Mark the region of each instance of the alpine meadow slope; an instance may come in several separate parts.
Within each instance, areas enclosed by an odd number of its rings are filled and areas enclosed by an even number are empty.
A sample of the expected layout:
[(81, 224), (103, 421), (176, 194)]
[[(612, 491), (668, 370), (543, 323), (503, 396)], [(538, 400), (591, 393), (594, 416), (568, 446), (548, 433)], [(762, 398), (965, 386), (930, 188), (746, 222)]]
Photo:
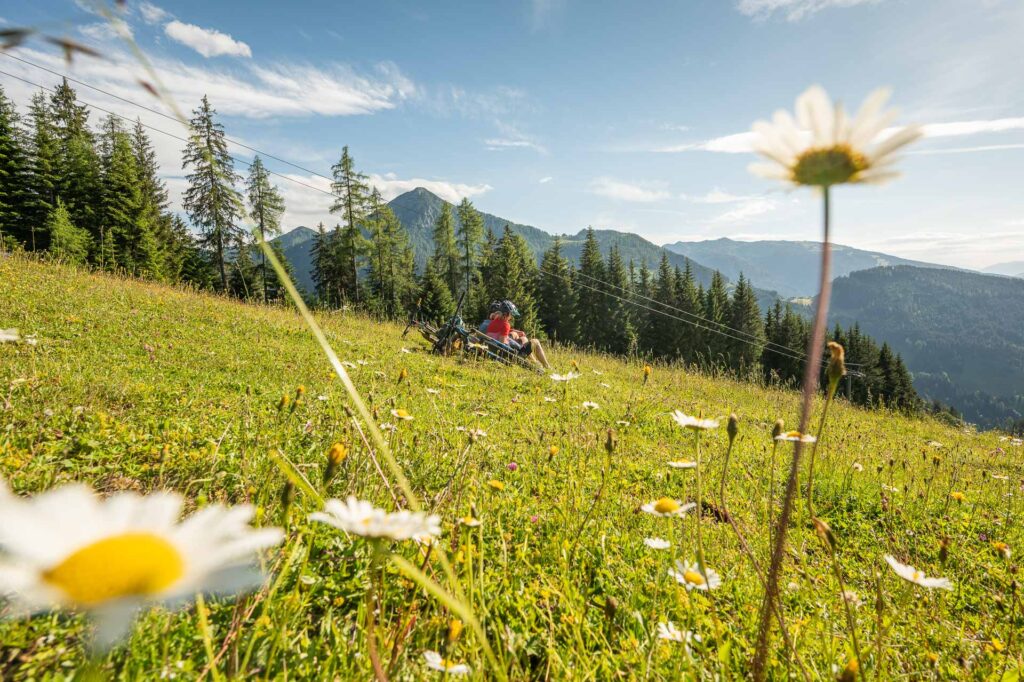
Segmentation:
[[(85, 671), (120, 679), (215, 678), (371, 679), (376, 655), (392, 680), (430, 679), (434, 650), (473, 679), (679, 679), (705, 675), (738, 680), (749, 668), (763, 589), (726, 518), (734, 519), (762, 566), (769, 551), (768, 522), (776, 513), (791, 448), (770, 438), (776, 419), (795, 423), (800, 400), (794, 391), (633, 362), (555, 348), (550, 358), (563, 374), (577, 365), (579, 377), (567, 382), (479, 360), (431, 355), (421, 340), (401, 336), (402, 326), (336, 310), (317, 316), (420, 500), (440, 518), (442, 536), (430, 547), (407, 542), (371, 544), (307, 519), (324, 498), (356, 497), (399, 509), (405, 504), (314, 338), (295, 311), (7, 256), (0, 259), (0, 328), (16, 327), (29, 342), (0, 344), (0, 475), (17, 495), (27, 495), (76, 481), (103, 492), (175, 490), (185, 494), (188, 513), (218, 503), (255, 505), (257, 526), (283, 526), (285, 543), (266, 555), (267, 583), (249, 597), (207, 599), (199, 609), (143, 611), (128, 639)], [(798, 677), (800, 665), (821, 679), (850, 664), (846, 608), (860, 634), (865, 660), (879, 680), (891, 676), (987, 679), (1005, 669), (1016, 633), (1006, 611), (1016, 601), (1009, 551), (1021, 548), (1021, 447), (931, 420), (851, 407), (841, 400), (831, 408), (815, 471), (816, 514), (830, 523), (843, 582), (837, 584), (831, 557), (799, 504), (784, 567), (784, 613), (800, 662), (775, 638), (768, 678)], [(89, 627), (84, 617), (39, 616), (0, 619), (0, 678), (60, 678), (83, 671)], [(479, 630), (413, 581), (402, 567), (414, 564), (445, 589), (456, 589), (439, 564), (448, 560)], [(669, 575), (674, 560), (693, 562), (698, 520), (708, 565), (722, 581), (716, 590), (692, 589), (694, 572)], [(680, 428), (668, 414), (673, 410), (709, 417), (738, 416), (738, 436), (728, 458), (726, 425), (700, 434)], [(954, 591), (931, 591), (889, 569), (884, 554), (951, 581)], [(642, 511), (700, 500), (704, 513), (663, 517)], [(377, 585), (376, 628), (366, 627), (368, 585)], [(702, 460), (703, 498), (691, 466)], [(328, 454), (338, 465), (328, 476)]]

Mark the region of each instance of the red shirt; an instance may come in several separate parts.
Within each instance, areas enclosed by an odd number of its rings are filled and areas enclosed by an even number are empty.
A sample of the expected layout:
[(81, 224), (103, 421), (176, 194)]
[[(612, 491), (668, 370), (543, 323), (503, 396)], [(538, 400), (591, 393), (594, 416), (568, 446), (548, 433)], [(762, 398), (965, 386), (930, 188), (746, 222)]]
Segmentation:
[(509, 321), (499, 317), (491, 321), (488, 327), (487, 332), (488, 336), (500, 340), (508, 336), (512, 330)]

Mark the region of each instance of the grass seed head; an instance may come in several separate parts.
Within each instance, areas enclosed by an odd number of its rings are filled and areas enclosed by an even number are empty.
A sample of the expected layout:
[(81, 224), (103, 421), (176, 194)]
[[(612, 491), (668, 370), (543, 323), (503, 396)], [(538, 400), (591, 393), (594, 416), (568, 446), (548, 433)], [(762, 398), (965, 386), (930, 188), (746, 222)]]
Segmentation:
[(727, 427), (727, 433), (729, 438), (730, 444), (733, 442), (738, 434), (739, 428), (738, 418), (735, 413), (731, 413), (728, 420)]
[(775, 423), (773, 427), (772, 434), (773, 441), (783, 434), (785, 429), (784, 421), (782, 419), (778, 419)]

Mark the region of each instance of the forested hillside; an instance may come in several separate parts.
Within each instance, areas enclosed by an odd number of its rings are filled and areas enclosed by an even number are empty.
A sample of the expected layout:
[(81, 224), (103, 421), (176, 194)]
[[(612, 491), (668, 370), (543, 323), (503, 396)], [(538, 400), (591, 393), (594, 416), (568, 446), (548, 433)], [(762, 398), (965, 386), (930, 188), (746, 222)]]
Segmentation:
[(969, 272), (898, 266), (856, 272), (835, 281), (830, 318), (844, 324), (858, 323), (864, 332), (888, 341), (903, 357), (913, 372), (917, 389), (927, 397), (957, 406), (967, 419), (990, 427), (1024, 416), (1024, 280)]

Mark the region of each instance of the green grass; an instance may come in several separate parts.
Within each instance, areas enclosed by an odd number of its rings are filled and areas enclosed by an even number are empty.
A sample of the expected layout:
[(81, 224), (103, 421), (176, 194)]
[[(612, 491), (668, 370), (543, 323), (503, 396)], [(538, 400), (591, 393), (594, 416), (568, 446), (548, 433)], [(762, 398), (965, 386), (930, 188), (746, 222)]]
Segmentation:
[[(750, 666), (762, 589), (731, 528), (708, 513), (701, 519), (708, 565), (722, 574), (723, 586), (709, 595), (686, 592), (665, 574), (673, 558), (694, 559), (696, 515), (679, 522), (640, 513), (639, 505), (664, 495), (693, 500), (694, 471), (668, 469), (666, 460), (694, 457), (694, 439), (667, 416), (672, 409), (709, 416), (739, 415), (740, 431), (727, 473), (727, 503), (762, 565), (767, 564), (769, 480), (781, 490), (791, 449), (779, 447), (773, 469), (770, 432), (775, 419), (797, 422), (797, 394), (657, 365), (645, 386), (641, 363), (557, 349), (551, 356), (559, 371), (578, 361), (582, 377), (566, 386), (524, 371), (430, 355), (416, 338), (401, 339), (401, 327), (345, 313), (319, 317), (341, 359), (367, 362), (350, 373), (379, 422), (394, 422), (389, 410), (404, 407), (416, 418), (386, 437), (421, 501), (444, 519), (442, 545), (508, 679), (739, 679)], [(10, 258), (0, 258), (0, 325), (38, 336), (38, 346), (0, 344), (0, 473), (17, 493), (28, 494), (71, 481), (86, 481), (100, 491), (174, 489), (186, 495), (191, 509), (216, 501), (257, 504), (262, 525), (280, 523), (283, 474), (271, 455), (282, 452), (325, 497), (357, 496), (391, 508), (402, 497), (390, 475), (386, 484), (345, 409), (347, 396), (297, 313)], [(838, 561), (848, 588), (864, 600), (854, 613), (867, 678), (993, 679), (1020, 666), (1019, 641), (1010, 613), (1020, 614), (1011, 589), (1013, 563), (993, 552), (992, 540), (1020, 549), (1021, 451), (991, 435), (960, 432), (934, 422), (840, 405), (833, 407), (816, 463), (815, 504), (838, 538)], [(370, 547), (304, 520), (318, 505), (300, 489), (287, 517), (288, 539), (269, 559), (268, 588), (244, 598), (207, 601), (219, 677), (371, 679), (364, 594), (370, 579)], [(782, 585), (788, 630), (812, 679), (830, 679), (852, 657), (843, 608), (827, 551), (815, 534), (801, 499), (794, 516)], [(386, 566), (377, 644), (392, 679), (430, 679), (420, 656), (425, 649), (443, 650), (452, 613), (389, 562)], [(102, 665), (121, 679), (196, 678), (209, 664), (195, 607), (178, 611), (150, 610)], [(0, 679), (66, 677), (82, 665), (89, 626), (80, 616), (54, 614), (0, 623)], [(704, 497), (716, 506), (727, 438), (724, 427), (703, 438)], [(956, 584), (952, 592), (929, 592), (898, 579), (880, 559), (885, 552)], [(480, 641), (468, 628), (445, 654), (473, 667), (472, 679), (495, 679)], [(689, 656), (683, 645), (655, 639), (656, 622), (667, 619), (701, 636)], [(351, 452), (327, 490), (319, 490), (327, 450), (338, 440)], [(799, 675), (776, 631), (770, 675)], [(650, 535), (672, 540), (672, 548), (656, 552), (642, 543)], [(419, 565), (420, 551), (409, 542), (392, 550)], [(483, 525), (470, 531), (456, 524), (474, 508)], [(296, 406), (278, 407), (301, 384), (307, 390)], [(444, 574), (434, 556), (425, 570), (444, 585)], [(472, 445), (460, 426), (487, 431)], [(948, 560), (940, 566), (941, 539), (949, 538)], [(605, 452), (606, 430), (614, 431), (614, 452)], [(580, 408), (586, 399), (601, 406), (589, 413)], [(950, 499), (953, 490), (966, 494), (963, 505)]]

